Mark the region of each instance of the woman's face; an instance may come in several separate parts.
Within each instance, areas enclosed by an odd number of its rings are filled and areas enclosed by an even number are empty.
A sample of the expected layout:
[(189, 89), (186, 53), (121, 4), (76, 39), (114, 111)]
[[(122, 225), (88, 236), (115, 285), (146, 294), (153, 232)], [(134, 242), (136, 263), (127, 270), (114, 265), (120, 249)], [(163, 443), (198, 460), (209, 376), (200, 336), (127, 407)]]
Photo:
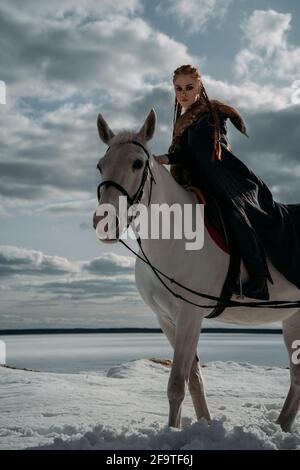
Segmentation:
[(199, 81), (191, 75), (180, 74), (176, 76), (173, 84), (176, 96), (178, 101), (185, 110), (193, 104), (199, 97), (200, 90)]

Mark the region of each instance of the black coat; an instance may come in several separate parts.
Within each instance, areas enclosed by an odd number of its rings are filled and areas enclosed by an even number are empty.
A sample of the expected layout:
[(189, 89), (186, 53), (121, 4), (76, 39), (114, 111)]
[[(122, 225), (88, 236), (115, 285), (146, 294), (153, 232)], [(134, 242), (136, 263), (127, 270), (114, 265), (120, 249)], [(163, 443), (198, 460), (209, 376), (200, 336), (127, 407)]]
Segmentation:
[(205, 191), (207, 191), (217, 199), (221, 207), (226, 206), (227, 211), (234, 208), (238, 210), (245, 223), (255, 231), (267, 255), (273, 264), (286, 278), (300, 289), (300, 204), (284, 204), (274, 201), (271, 193), (266, 184), (227, 148), (226, 117), (220, 115), (222, 137), (221, 142), (222, 151), (221, 160), (211, 161), (213, 146), (213, 129), (208, 122), (209, 112), (199, 114), (198, 119), (183, 132), (180, 142), (181, 148), (180, 152), (168, 153), (170, 164), (182, 163), (184, 158), (185, 167), (189, 168), (191, 177), (190, 183)]

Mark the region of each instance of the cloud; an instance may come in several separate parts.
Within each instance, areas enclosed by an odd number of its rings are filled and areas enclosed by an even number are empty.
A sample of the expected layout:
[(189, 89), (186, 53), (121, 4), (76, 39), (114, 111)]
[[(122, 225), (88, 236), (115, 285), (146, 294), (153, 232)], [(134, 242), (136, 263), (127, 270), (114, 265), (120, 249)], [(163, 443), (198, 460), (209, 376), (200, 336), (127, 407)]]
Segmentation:
[(135, 258), (131, 257), (118, 255), (112, 252), (113, 253), (107, 253), (100, 257), (94, 259), (82, 265), (83, 269), (91, 273), (97, 274), (101, 274), (112, 275), (120, 273), (129, 273), (133, 274), (134, 270), (135, 262)]
[(12, 217), (1, 202), (0, 203), (0, 217)]
[(1, 174), (0, 195), (21, 200), (26, 204), (26, 200), (38, 200), (48, 206), (51, 199), (64, 199), (82, 200), (96, 195), (96, 185), (99, 180), (96, 164), (99, 157), (100, 146), (96, 128), (97, 109), (93, 106), (76, 106), (68, 103), (56, 111), (45, 112), (43, 116), (37, 120), (18, 115), (7, 119), (0, 132), (4, 144), (0, 151), (1, 158), (0, 162)]
[[(161, 80), (182, 62), (193, 60), (185, 45), (152, 28), (144, 19), (136, 15), (142, 12), (142, 4), (134, 0), (124, 0), (117, 6), (107, 1), (82, 1), (56, 2), (48, 4), (31, 0), (26, 3), (26, 8), (19, 9), (20, 2), (1, 1), (0, 12), (0, 38), (2, 46), (0, 50), (1, 78), (6, 81), (8, 93), (7, 105), (0, 110), (6, 115), (0, 130), (1, 146), (0, 150), (1, 172), (0, 199), (3, 213), (11, 207), (26, 207), (38, 203), (53, 213), (64, 209), (57, 205), (57, 201), (71, 199), (75, 202), (94, 197), (99, 177), (95, 167), (104, 146), (99, 141), (96, 129), (96, 119), (98, 112), (102, 111), (114, 129), (140, 127), (150, 109), (160, 96), (165, 96), (165, 101), (156, 105), (157, 111), (166, 109), (165, 103), (168, 97), (171, 123), (171, 81), (167, 87)], [(140, 107), (144, 94), (149, 99), (144, 108)], [(70, 212), (70, 205), (64, 208)]]
[[(118, 255), (112, 252), (91, 260), (74, 262), (57, 256), (50, 256), (38, 251), (12, 246), (5, 246), (1, 245), (0, 251), (1, 300), (0, 315), (0, 323), (8, 327), (25, 325), (32, 322), (36, 325), (64, 324), (70, 326), (70, 320), (75, 318), (78, 325), (88, 325), (90, 320), (105, 318), (109, 311), (117, 318), (121, 318), (126, 326), (126, 311), (132, 312), (147, 309), (143, 304), (135, 285), (134, 272), (135, 258)], [(88, 311), (92, 313), (87, 320), (83, 314)], [(103, 309), (99, 310), (100, 305)]]
[[(61, 299), (78, 300), (84, 301), (89, 300), (105, 300), (109, 303), (117, 302), (124, 299), (124, 296), (129, 297), (133, 296), (138, 299), (138, 294), (135, 285), (133, 276), (121, 277), (97, 277), (99, 278), (60, 279), (56, 281), (49, 281), (41, 283), (32, 283), (28, 284), (24, 283), (18, 287), (19, 289), (26, 290), (30, 288), (40, 295), (44, 294), (53, 301), (57, 301)], [(41, 297), (37, 299), (37, 304), (42, 300)]]
[[(96, 128), (96, 117), (99, 111), (103, 113), (111, 128), (116, 132), (127, 126), (138, 131), (153, 104), (157, 112), (158, 126), (155, 137), (151, 143), (151, 150), (155, 153), (164, 151), (170, 143), (172, 114), (172, 93), (166, 82), (152, 87), (140, 94), (125, 107), (116, 103), (106, 104), (104, 111), (95, 104), (79, 105), (68, 103), (53, 111), (44, 112), (42, 116), (37, 119), (17, 114), (8, 115), (0, 132), (3, 145), (0, 150), (2, 156), (0, 164), (1, 168), (0, 194), (11, 201), (18, 199), (20, 204), (26, 205), (26, 201), (39, 202), (41, 209), (57, 214), (70, 213), (72, 207), (84, 210), (86, 205), (82, 201), (95, 198), (99, 175), (96, 169), (96, 163), (106, 148), (99, 140)], [(204, 75), (204, 81), (210, 97), (223, 100), (235, 106), (242, 112), (250, 109), (254, 112), (258, 110), (283, 109), (288, 105), (291, 98), (291, 88), (283, 88), (280, 93), (274, 85), (260, 86), (252, 82), (238, 86)], [(66, 203), (66, 199), (75, 201)], [(61, 203), (56, 202), (61, 199)]]
[(293, 45), (289, 43), (287, 34), (291, 29), (292, 14), (288, 13), (281, 13), (271, 10), (254, 10), (251, 15), (241, 26), (244, 33), (244, 39), (247, 44), (237, 55), (235, 59), (235, 68), (237, 77), (264, 79), (268, 78), (293, 81), (300, 76), (300, 47)]
[(47, 255), (39, 251), (8, 245), (0, 245), (1, 306), (0, 313), (0, 323), (14, 321), (12, 314), (11, 321), (6, 309), (10, 312), (17, 312), (18, 316), (17, 323), (26, 321), (26, 312), (30, 312), (30, 317), (36, 316), (42, 323), (41, 312), (51, 311), (55, 308), (65, 312), (65, 319), (71, 318), (73, 307), (77, 309), (79, 301), (83, 311), (90, 306), (106, 305), (114, 309), (121, 307), (123, 301), (123, 314), (130, 305), (136, 308), (138, 304), (142, 307), (142, 301), (135, 286), (134, 271), (135, 258), (128, 256), (123, 256), (113, 253), (106, 253), (102, 256), (86, 261), (80, 261), (74, 262), (62, 257)]
[[(98, 17), (103, 15), (120, 13), (125, 14), (141, 13), (143, 9), (143, 6), (140, 0), (120, 0), (117, 2), (111, 2), (111, 0), (90, 0), (69, 0), (52, 0), (51, 3), (40, 2), (40, 0), (26, 0), (26, 10), (27, 14), (44, 15), (42, 16), (49, 17), (60, 18), (62, 19), (79, 15), (85, 17), (92, 15)], [(17, 8), (17, 10), (25, 6), (23, 0), (14, 0), (14, 4)]]
[(117, 254), (113, 252), (107, 252), (101, 256), (88, 261), (73, 262), (61, 257), (47, 255), (39, 251), (28, 249), (7, 245), (0, 245), (0, 272), (2, 276), (9, 276), (13, 274), (32, 275), (40, 276), (40, 274), (49, 275), (56, 275), (65, 277), (65, 274), (74, 274), (82, 276), (86, 276), (86, 272), (96, 275), (103, 276), (125, 276), (134, 274), (135, 258), (131, 256), (125, 256)]
[[(38, 214), (43, 213), (43, 214), (47, 213), (54, 214), (57, 216), (75, 215), (82, 216), (80, 215), (92, 214), (95, 209), (96, 203), (96, 198), (91, 198), (93, 199), (74, 201), (68, 201), (50, 204), (38, 208), (31, 212)], [(84, 226), (82, 228), (92, 228), (92, 217), (90, 217), (90, 223), (84, 222), (80, 225)]]
[[(5, 245), (0, 246), (0, 275), (6, 282), (4, 290), (13, 291), (17, 293), (24, 292), (36, 293), (34, 301), (38, 303), (43, 300), (38, 296), (42, 293), (46, 295), (49, 301), (60, 299), (62, 295), (66, 298), (105, 298), (109, 300), (111, 296), (117, 296), (129, 295), (131, 291), (137, 294), (134, 282), (134, 271), (135, 261), (134, 257), (120, 255), (110, 252), (88, 261), (81, 261), (73, 262), (61, 257), (47, 255), (39, 251)], [(49, 279), (49, 275), (53, 280), (55, 276), (55, 281)], [(31, 278), (28, 282), (26, 278)]]
[(39, 251), (22, 248), (6, 245), (2, 245), (0, 248), (0, 276), (4, 277), (14, 275), (20, 275), (24, 276), (29, 275), (62, 275), (70, 273), (75, 273), (79, 271), (78, 267), (73, 263), (62, 257), (46, 255)]
[(269, 186), (275, 198), (278, 202), (289, 203), (300, 203), (299, 176), (300, 178), (300, 157), (298, 141), (300, 132), (299, 113), (299, 106), (295, 106), (279, 111), (273, 111), (269, 110), (252, 113), (245, 113), (244, 116), (250, 138), (246, 139), (241, 137), (238, 132), (232, 130), (231, 134), (233, 138), (231, 141), (234, 153), (259, 175)]
[(67, 17), (49, 19), (39, 8), (35, 15), (23, 14), (8, 6), (7, 2), (0, 9), (1, 14), (0, 37), (3, 45), (0, 52), (0, 61), (3, 65), (2, 78), (6, 83), (10, 99), (30, 97), (51, 100), (61, 100), (69, 98), (75, 93), (84, 96), (89, 96), (94, 92), (102, 91), (120, 102), (128, 102), (128, 92), (133, 96), (145, 87), (147, 82), (163, 76), (178, 64), (190, 59), (186, 46), (152, 28), (143, 18), (136, 16), (130, 17), (125, 13), (108, 12), (107, 7), (100, 15), (87, 17), (87, 13), (76, 19)]
[[(197, 63), (201, 59), (191, 56), (186, 46), (151, 27), (145, 19), (137, 16), (142, 10), (139, 2), (125, 1), (110, 10), (108, 1), (103, 1), (97, 10), (97, 1), (80, 2), (80, 7), (73, 1), (60, 3), (56, 0), (54, 7), (33, 0), (26, 3), (26, 9), (19, 10), (17, 3), (2, 2), (0, 7), (4, 47), (0, 50), (2, 73), (9, 73), (8, 84), (10, 101), (5, 108), (5, 118), (0, 129), (0, 165), (1, 177), (0, 192), (1, 212), (7, 215), (13, 208), (26, 209), (28, 213), (46, 212), (54, 216), (80, 213), (93, 210), (99, 175), (94, 166), (106, 148), (98, 139), (96, 127), (96, 115), (101, 112), (115, 133), (125, 128), (138, 129), (153, 105), (158, 115), (158, 128), (151, 145), (152, 153), (164, 153), (170, 144), (173, 100), (173, 91), (169, 72), (182, 63)], [(241, 113), (284, 109), (291, 106), (291, 87), (279, 87), (272, 83), (260, 84), (249, 78), (238, 84), (217, 80), (213, 76), (203, 75), (209, 97), (223, 100), (237, 107)], [(197, 11), (206, 18), (216, 9), (222, 11), (226, 3), (204, 2)], [(252, 23), (247, 30), (249, 35), (254, 27)], [(284, 21), (281, 29), (287, 27)]]
[(182, 27), (186, 33), (197, 33), (195, 32), (205, 31), (209, 23), (213, 20), (213, 21), (217, 20), (217, 24), (220, 24), (220, 20), (224, 18), (232, 1), (233, 0), (165, 0), (163, 4), (159, 4), (156, 8), (157, 13), (167, 15), (171, 15), (178, 23)]
[(242, 111), (254, 112), (271, 110), (270, 111), (282, 110), (293, 106), (292, 97), (292, 93), (293, 91), (290, 86), (280, 86), (271, 83), (263, 84), (259, 84), (252, 80), (245, 80), (238, 84), (233, 84), (225, 81), (219, 80), (207, 75), (203, 75), (203, 79), (209, 98), (223, 100), (229, 104), (238, 108)]

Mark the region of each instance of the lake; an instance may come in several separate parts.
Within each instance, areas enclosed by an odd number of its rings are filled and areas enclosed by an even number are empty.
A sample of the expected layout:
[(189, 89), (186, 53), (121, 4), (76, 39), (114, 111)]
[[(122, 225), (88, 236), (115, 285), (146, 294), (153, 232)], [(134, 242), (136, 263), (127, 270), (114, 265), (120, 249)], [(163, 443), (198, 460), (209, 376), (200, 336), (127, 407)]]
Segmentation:
[[(6, 364), (17, 367), (38, 369), (42, 371), (63, 372), (75, 373), (85, 371), (103, 371), (116, 364), (138, 359), (155, 357), (172, 359), (172, 350), (164, 335), (159, 333), (92, 333), (88, 334), (44, 334), (14, 335), (0, 336), (0, 340), (5, 342), (7, 355)], [(204, 333), (200, 335), (199, 350), (202, 364), (212, 361), (224, 361), (247, 362), (258, 365), (281, 366), (288, 367), (288, 358), (281, 334), (231, 333)]]

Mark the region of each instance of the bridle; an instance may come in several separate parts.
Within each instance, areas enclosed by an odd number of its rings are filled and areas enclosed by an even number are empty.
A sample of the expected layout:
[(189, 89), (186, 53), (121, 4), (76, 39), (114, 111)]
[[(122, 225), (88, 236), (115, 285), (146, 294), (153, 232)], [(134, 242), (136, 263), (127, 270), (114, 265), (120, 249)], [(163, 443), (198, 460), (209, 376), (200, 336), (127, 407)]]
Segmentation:
[[(202, 293), (189, 288), (178, 282), (161, 271), (152, 265), (145, 253), (142, 247), (140, 236), (137, 236), (137, 241), (140, 247), (141, 251), (145, 258), (144, 259), (127, 245), (123, 240), (118, 239), (122, 244), (128, 248), (131, 252), (148, 265), (159, 280), (172, 295), (188, 303), (201, 308), (208, 308), (212, 309), (217, 306), (226, 307), (233, 307), (274, 308), (293, 308), (300, 307), (300, 300), (292, 301), (277, 301), (239, 302), (222, 297), (214, 296)], [(103, 181), (98, 185), (97, 190), (98, 203), (100, 200), (100, 188), (103, 186), (113, 186), (126, 196), (129, 207), (140, 202), (144, 192), (144, 187), (148, 178), (148, 174), (150, 173), (150, 192), (148, 204), (148, 208), (151, 200), (152, 188), (153, 181), (156, 185), (156, 182), (150, 167), (150, 154), (146, 147), (140, 142), (136, 140), (131, 140), (124, 142), (112, 145), (128, 144), (129, 143), (137, 145), (143, 149), (147, 156), (147, 159), (143, 173), (141, 182), (135, 194), (131, 198), (130, 196), (123, 186), (112, 180), (107, 180)], [(193, 302), (172, 291), (157, 273), (160, 274), (171, 282), (181, 287), (189, 292), (204, 298), (217, 301), (217, 304), (213, 305), (201, 305)], [(131, 214), (126, 229), (132, 221), (133, 216)], [(107, 153), (111, 146), (109, 146), (106, 152)], [(96, 167), (100, 170), (99, 166)]]
[[(150, 160), (150, 156), (149, 152), (145, 146), (141, 142), (134, 140), (129, 141), (123, 142), (121, 144), (126, 144), (131, 143), (139, 146), (143, 149), (147, 156), (147, 159), (143, 173), (141, 182), (135, 194), (131, 198), (126, 189), (116, 182), (112, 180), (106, 180), (100, 183), (97, 189), (97, 193), (98, 201), (100, 201), (100, 189), (103, 185), (108, 186), (114, 186), (127, 197), (127, 201), (129, 205), (129, 207), (135, 204), (139, 203), (143, 195), (145, 183), (146, 183), (149, 171), (151, 175), (150, 190), (150, 194), (148, 203), (148, 207), (151, 199), (152, 187), (153, 182), (156, 184), (150, 165), (149, 160)], [(109, 146), (106, 152), (107, 153), (111, 146)], [(120, 144), (115, 144), (116, 145), (121, 145)], [(98, 164), (97, 167), (99, 169)]]

